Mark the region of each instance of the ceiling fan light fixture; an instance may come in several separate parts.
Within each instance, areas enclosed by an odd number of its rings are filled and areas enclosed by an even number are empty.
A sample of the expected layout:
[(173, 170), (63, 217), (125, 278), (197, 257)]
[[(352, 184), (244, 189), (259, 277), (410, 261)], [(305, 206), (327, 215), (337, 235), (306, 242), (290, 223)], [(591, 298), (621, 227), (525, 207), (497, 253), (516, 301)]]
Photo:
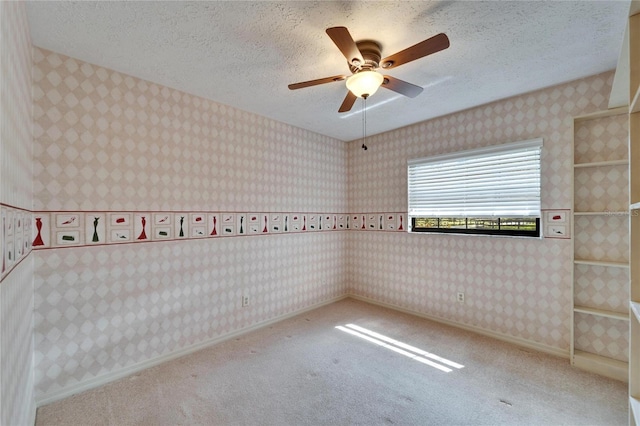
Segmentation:
[(366, 98), (374, 94), (381, 85), (382, 85), (384, 78), (381, 74), (375, 71), (367, 70), (363, 70), (353, 75), (347, 79), (346, 84), (347, 88), (357, 97)]

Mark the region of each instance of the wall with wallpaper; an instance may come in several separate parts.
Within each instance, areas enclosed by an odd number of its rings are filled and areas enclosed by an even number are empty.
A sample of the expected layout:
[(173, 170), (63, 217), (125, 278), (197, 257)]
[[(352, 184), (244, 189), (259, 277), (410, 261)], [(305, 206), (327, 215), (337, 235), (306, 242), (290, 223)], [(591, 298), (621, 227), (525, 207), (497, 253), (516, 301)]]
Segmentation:
[[(348, 237), (348, 292), (408, 310), (477, 328), (516, 340), (532, 343), (541, 349), (567, 356), (570, 347), (572, 245), (569, 239), (536, 239), (370, 232), (349, 232)], [(348, 166), (349, 211), (366, 213), (407, 211), (406, 162), (410, 159), (515, 141), (541, 137), (545, 140), (542, 155), (542, 209), (572, 209), (572, 144), (574, 116), (606, 109), (613, 76), (607, 73), (493, 103), (372, 137), (367, 140), (368, 151), (361, 150), (359, 142), (349, 143)], [(595, 345), (605, 347), (615, 340), (624, 349), (628, 336), (602, 331), (593, 341)], [(616, 144), (621, 128), (603, 128), (602, 133), (611, 132)], [(456, 292), (466, 292), (465, 304), (456, 303)], [(602, 239), (604, 235), (594, 235), (593, 239)]]
[(32, 207), (32, 157), (33, 137), (31, 89), (31, 44), (24, 2), (0, 2), (0, 28), (3, 32), (0, 40), (0, 141), (0, 214), (2, 222), (0, 228), (0, 245), (2, 252), (0, 275), (0, 425), (32, 424), (35, 417), (35, 402), (33, 394), (33, 256), (31, 252), (30, 211)]
[[(2, 300), (13, 303), (12, 315), (24, 315), (34, 305), (35, 394), (39, 401), (46, 401), (165, 356), (194, 347), (243, 328), (334, 299), (348, 293), (502, 335), (560, 354), (569, 351), (571, 308), (571, 240), (563, 239), (530, 240), (476, 236), (416, 235), (406, 234), (406, 159), (543, 136), (543, 209), (570, 209), (572, 192), (572, 116), (605, 109), (613, 74), (609, 73), (505, 100), (368, 138), (369, 151), (361, 151), (359, 141), (348, 144), (39, 48), (33, 48), (33, 85), (34, 151), (12, 154), (13, 194), (30, 194), (31, 174), (22, 176), (33, 158), (33, 209), (30, 198), (2, 201), (6, 217), (25, 218), (22, 243), (12, 230), (13, 261), (2, 274)], [(31, 326), (15, 324), (9, 331), (25, 342)], [(34, 296), (10, 283), (26, 283), (34, 276)], [(464, 291), (468, 300), (463, 306), (455, 302), (455, 292)], [(250, 295), (251, 306), (241, 307), (242, 295)], [(28, 360), (17, 371), (29, 371)], [(33, 349), (20, 342), (25, 354)], [(604, 345), (613, 337), (603, 334)]]
[[(347, 223), (346, 175), (347, 145), (342, 142), (52, 52), (34, 48), (35, 184), (34, 230), (35, 280), (35, 337), (36, 395), (41, 402), (100, 379), (253, 325), (340, 297), (344, 294), (345, 271), (343, 259), (344, 233)], [(250, 307), (241, 307), (242, 295), (250, 296)]]

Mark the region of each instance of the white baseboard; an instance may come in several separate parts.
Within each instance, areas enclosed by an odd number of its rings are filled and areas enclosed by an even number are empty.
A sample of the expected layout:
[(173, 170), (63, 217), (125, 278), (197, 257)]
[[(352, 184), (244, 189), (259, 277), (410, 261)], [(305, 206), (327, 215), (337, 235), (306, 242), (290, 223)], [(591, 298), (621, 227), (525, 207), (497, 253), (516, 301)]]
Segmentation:
[(81, 392), (95, 388), (146, 369), (177, 358), (184, 356), (225, 341), (287, 319), (321, 307), (347, 298), (349, 296), (343, 295), (304, 308), (245, 328), (234, 331), (207, 341), (196, 344), (134, 365), (66, 387), (62, 389), (39, 396), (36, 400), (36, 406), (38, 407), (49, 404)]
[(573, 365), (578, 368), (610, 378), (628, 383), (629, 379), (629, 363), (578, 350), (574, 350)]
[(348, 294), (347, 297), (394, 310), (423, 318), (454, 327), (470, 331), (533, 350), (564, 358), (569, 359), (570, 355), (569, 350), (565, 350), (524, 339), (519, 338), (496, 332), (478, 327), (465, 324), (433, 316), (387, 303), (378, 301), (370, 298), (352, 294)]
[(27, 423), (29, 425), (35, 425), (36, 419), (37, 409), (37, 405), (34, 399), (31, 404), (30, 410), (29, 413), (29, 419)]

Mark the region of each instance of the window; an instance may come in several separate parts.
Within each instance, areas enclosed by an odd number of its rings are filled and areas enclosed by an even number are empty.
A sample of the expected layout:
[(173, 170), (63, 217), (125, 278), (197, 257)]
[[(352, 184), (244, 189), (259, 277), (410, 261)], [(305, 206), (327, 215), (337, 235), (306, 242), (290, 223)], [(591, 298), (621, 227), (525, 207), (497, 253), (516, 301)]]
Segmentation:
[(408, 162), (408, 211), (412, 232), (429, 232), (540, 237), (540, 161), (542, 138), (483, 148), (413, 160)]

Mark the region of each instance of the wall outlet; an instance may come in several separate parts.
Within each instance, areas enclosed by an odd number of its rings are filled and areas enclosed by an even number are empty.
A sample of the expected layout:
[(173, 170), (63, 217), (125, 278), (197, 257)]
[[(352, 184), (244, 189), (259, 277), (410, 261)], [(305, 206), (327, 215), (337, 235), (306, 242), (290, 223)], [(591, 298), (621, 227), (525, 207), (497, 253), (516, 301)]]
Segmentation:
[(250, 304), (250, 297), (248, 295), (244, 295), (243, 297), (242, 295), (242, 307), (248, 307)]
[(465, 302), (465, 293), (463, 292), (458, 292), (457, 295), (457, 301), (462, 304)]

